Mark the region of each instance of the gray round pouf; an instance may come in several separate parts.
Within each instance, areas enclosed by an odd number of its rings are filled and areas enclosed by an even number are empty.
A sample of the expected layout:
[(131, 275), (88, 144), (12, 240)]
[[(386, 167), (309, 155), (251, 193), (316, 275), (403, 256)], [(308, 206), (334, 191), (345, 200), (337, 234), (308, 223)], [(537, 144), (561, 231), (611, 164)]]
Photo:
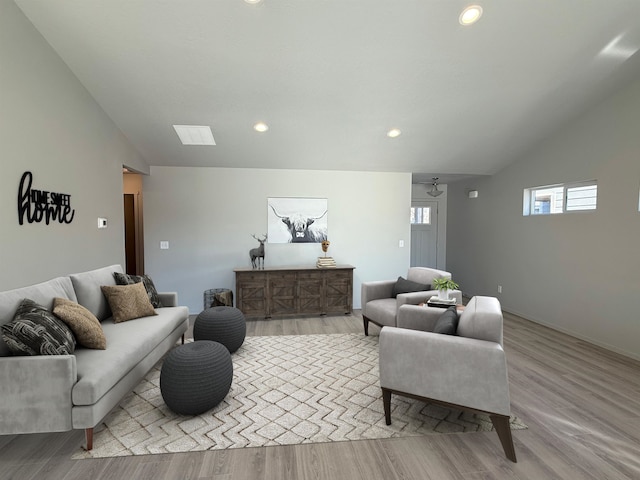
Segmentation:
[(244, 341), (246, 333), (246, 322), (243, 313), (238, 309), (234, 307), (224, 306), (215, 306), (207, 309), (201, 312), (197, 317), (194, 324), (193, 335), (195, 340), (211, 340), (221, 343), (226, 346), (230, 353), (234, 352), (241, 346)]
[(161, 367), (160, 388), (162, 396), (167, 406), (176, 413), (186, 415), (196, 415), (211, 409), (220, 403), (228, 393), (233, 379), (233, 367), (230, 354), (222, 344), (212, 341), (198, 341), (178, 346), (172, 350), (165, 359)]

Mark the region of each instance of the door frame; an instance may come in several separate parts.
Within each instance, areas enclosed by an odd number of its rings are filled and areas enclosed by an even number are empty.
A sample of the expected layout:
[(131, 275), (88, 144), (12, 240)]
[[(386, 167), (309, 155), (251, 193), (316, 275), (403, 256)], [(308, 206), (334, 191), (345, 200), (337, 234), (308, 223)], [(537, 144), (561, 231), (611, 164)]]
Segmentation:
[[(431, 221), (428, 225), (435, 230), (435, 256), (434, 254), (435, 265), (431, 268), (437, 268), (438, 262), (439, 241), (439, 237), (438, 233), (439, 229), (439, 203), (434, 199), (422, 199), (418, 200), (412, 200), (411, 205), (412, 208), (417, 207), (431, 207)], [(414, 245), (412, 240), (410, 248), (410, 259), (412, 259), (414, 254)], [(411, 224), (410, 227), (412, 231), (412, 239), (413, 239), (413, 232), (414, 224)], [(435, 223), (433, 220), (435, 216)]]
[(432, 197), (427, 194), (428, 189), (422, 184), (412, 184), (411, 195), (411, 207), (415, 202), (424, 201), (436, 201), (438, 205), (437, 238), (437, 269), (443, 270), (447, 271), (446, 264), (447, 212), (447, 184), (438, 184), (438, 188), (444, 193), (437, 197)]
[(129, 194), (133, 195), (135, 231), (135, 252), (125, 252), (125, 266), (126, 264), (126, 255), (130, 253), (134, 253), (136, 260), (136, 275), (142, 275), (145, 273), (144, 256), (144, 240), (143, 217), (142, 184), (142, 175), (137, 173), (123, 173), (123, 212), (124, 210), (124, 195)]

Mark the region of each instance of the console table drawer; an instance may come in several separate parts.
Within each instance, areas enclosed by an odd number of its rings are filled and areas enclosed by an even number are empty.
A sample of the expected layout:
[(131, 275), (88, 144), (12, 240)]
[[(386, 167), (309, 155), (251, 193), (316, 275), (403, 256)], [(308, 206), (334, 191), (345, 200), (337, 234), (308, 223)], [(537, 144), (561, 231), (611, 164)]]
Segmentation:
[(241, 278), (245, 281), (259, 282), (264, 283), (265, 279), (264, 275), (249, 273), (243, 273)]
[(347, 281), (351, 281), (352, 277), (352, 271), (336, 271), (332, 270), (329, 274), (332, 279), (332, 280), (336, 280), (341, 279)]

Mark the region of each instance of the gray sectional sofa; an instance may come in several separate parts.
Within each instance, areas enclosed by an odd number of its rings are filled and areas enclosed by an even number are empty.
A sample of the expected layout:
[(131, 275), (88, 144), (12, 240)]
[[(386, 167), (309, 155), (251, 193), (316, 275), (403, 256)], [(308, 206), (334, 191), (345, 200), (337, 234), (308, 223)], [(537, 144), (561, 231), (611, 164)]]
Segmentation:
[(11, 434), (66, 431), (74, 429), (85, 429), (87, 449), (92, 449), (93, 429), (177, 342), (188, 329), (188, 308), (177, 304), (177, 293), (159, 293), (163, 308), (156, 309), (157, 315), (116, 323), (112, 320), (108, 303), (101, 290), (101, 285), (116, 285), (112, 272), (123, 272), (120, 264), (57, 278), (39, 284), (0, 293), (0, 326), (11, 321), (18, 306), (24, 298), (29, 298), (50, 309), (54, 297), (65, 298), (82, 304), (100, 320), (107, 342), (106, 350), (97, 350), (79, 347), (70, 355), (12, 356), (5, 342), (0, 338), (0, 435)]

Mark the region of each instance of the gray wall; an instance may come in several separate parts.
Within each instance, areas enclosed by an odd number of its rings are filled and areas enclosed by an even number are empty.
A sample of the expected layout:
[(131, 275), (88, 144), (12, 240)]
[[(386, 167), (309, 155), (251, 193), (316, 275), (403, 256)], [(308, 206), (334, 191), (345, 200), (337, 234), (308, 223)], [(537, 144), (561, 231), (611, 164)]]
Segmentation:
[[(0, 290), (13, 288), (49, 279), (61, 275), (124, 261), (122, 189), (122, 164), (128, 164), (142, 171), (148, 168), (120, 132), (57, 55), (27, 20), (13, 2), (0, 1), (0, 143), (2, 151), (0, 158)], [(75, 216), (71, 224), (50, 223), (18, 224), (17, 195), (20, 179), (25, 170), (33, 173), (33, 188), (71, 195), (71, 205), (75, 210)], [(97, 217), (108, 217), (109, 228), (97, 230)]]
[[(638, 209), (640, 170), (640, 81), (623, 90), (577, 120), (525, 157), (491, 177), (473, 182), (449, 184), (448, 240), (447, 265), (466, 293), (498, 296), (504, 309), (636, 358), (640, 358), (640, 326), (638, 308), (640, 289), (640, 216)], [(523, 188), (591, 179), (598, 180), (598, 206), (596, 211), (547, 216), (522, 217)], [(479, 189), (478, 199), (468, 199), (468, 189)], [(503, 294), (497, 295), (497, 284), (503, 285)]]
[[(143, 179), (146, 270), (153, 278), (159, 289), (178, 291), (181, 304), (187, 305), (194, 314), (203, 309), (203, 291), (213, 288), (235, 288), (234, 267), (251, 267), (248, 251), (259, 244), (250, 235), (260, 236), (267, 232), (267, 197), (311, 197), (328, 199), (328, 237), (331, 243), (329, 254), (340, 264), (354, 265), (354, 308), (360, 308), (360, 286), (362, 281), (406, 276), (409, 262), (411, 174), (407, 173), (392, 173), (206, 168), (152, 167), (150, 176)], [(319, 244), (266, 244), (265, 266), (313, 265), (322, 252)], [(169, 250), (159, 250), (159, 243), (164, 240), (169, 242)], [(405, 248), (398, 248), (400, 238), (405, 240)]]

